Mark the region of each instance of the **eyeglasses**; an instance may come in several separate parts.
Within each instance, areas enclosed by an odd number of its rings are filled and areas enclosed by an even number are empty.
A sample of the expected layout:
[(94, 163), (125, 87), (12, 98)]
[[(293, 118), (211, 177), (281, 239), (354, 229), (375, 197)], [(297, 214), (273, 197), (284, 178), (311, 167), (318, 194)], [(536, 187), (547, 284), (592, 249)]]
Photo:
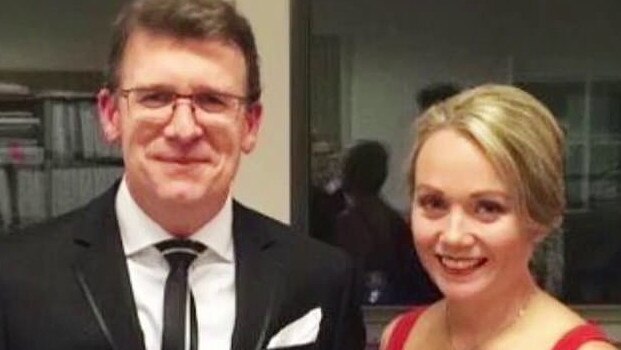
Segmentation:
[(205, 91), (192, 94), (180, 94), (168, 89), (158, 88), (132, 88), (120, 90), (121, 95), (127, 99), (128, 103), (128, 108), (137, 118), (157, 121), (161, 122), (169, 120), (178, 104), (180, 99), (185, 99), (189, 100), (192, 111), (197, 118), (204, 115), (221, 118), (234, 118), (238, 113), (241, 107), (245, 105), (248, 101), (246, 97), (226, 93), (211, 91)]

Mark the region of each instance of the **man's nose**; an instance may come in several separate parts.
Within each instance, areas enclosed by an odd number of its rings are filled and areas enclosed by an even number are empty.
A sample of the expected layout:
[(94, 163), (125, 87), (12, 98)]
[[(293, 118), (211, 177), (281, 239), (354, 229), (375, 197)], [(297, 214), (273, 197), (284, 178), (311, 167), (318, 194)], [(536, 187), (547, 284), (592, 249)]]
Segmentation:
[(191, 101), (181, 100), (177, 100), (172, 107), (171, 116), (171, 120), (165, 128), (164, 133), (168, 138), (173, 138), (182, 142), (191, 142), (204, 135), (203, 127), (197, 122), (196, 115), (196, 109)]

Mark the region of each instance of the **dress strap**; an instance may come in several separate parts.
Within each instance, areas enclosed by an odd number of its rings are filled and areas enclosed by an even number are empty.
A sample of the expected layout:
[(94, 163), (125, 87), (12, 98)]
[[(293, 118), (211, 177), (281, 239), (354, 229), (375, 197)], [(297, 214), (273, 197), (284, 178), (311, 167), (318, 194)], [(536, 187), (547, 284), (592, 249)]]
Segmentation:
[(401, 315), (397, 320), (394, 328), (388, 340), (386, 350), (402, 350), (404, 347), (406, 341), (411, 330), (419, 317), (423, 312), (426, 308), (416, 308), (406, 313)]
[(576, 327), (567, 332), (556, 344), (553, 350), (575, 350), (585, 343), (592, 341), (599, 341), (610, 342), (610, 341), (604, 332), (596, 325), (592, 323), (587, 323)]

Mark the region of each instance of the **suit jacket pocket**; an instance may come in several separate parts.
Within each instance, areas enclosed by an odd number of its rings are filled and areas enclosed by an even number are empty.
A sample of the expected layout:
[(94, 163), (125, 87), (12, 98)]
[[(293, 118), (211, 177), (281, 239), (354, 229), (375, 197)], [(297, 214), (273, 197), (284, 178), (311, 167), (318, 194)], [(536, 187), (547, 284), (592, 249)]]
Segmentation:
[(269, 349), (271, 350), (318, 350), (316, 347), (316, 343), (311, 343), (309, 344), (308, 344), (293, 346), (279, 347)]

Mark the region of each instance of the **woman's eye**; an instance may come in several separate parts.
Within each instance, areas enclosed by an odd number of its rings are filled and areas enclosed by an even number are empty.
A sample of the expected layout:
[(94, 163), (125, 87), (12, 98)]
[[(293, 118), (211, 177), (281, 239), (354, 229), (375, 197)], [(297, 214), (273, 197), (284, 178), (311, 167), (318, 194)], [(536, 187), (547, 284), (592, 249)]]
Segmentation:
[(426, 196), (422, 196), (417, 199), (417, 206), (423, 209), (426, 214), (432, 216), (437, 216), (443, 213), (448, 207), (448, 205), (444, 198), (440, 196), (432, 195), (428, 195)]
[(484, 221), (493, 221), (499, 216), (505, 213), (506, 211), (505, 207), (501, 204), (495, 201), (489, 200), (482, 200), (477, 202), (475, 206), (475, 214), (479, 217)]

